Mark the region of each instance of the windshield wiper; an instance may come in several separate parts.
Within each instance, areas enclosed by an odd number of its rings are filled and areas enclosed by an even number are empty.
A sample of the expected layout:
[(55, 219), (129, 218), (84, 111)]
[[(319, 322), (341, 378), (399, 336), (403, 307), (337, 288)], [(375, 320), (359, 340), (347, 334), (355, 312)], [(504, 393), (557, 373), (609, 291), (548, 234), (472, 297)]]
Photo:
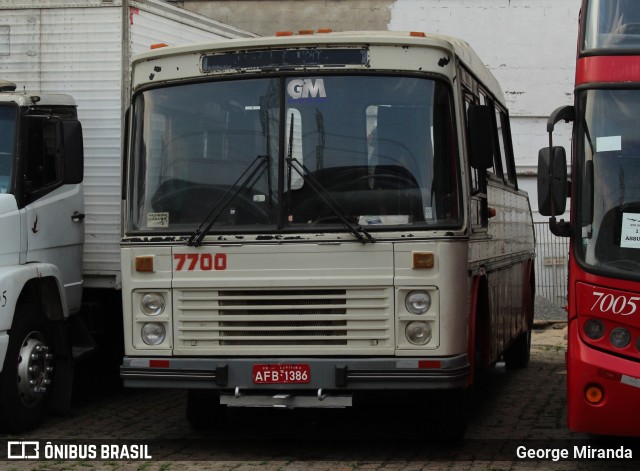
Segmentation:
[(197, 247), (201, 245), (202, 241), (213, 225), (225, 209), (241, 191), (251, 187), (258, 181), (265, 169), (268, 169), (269, 155), (258, 155), (249, 165), (229, 189), (225, 192), (220, 200), (216, 203), (190, 237), (187, 242), (187, 245)]
[[(368, 232), (359, 225), (354, 224), (345, 216), (346, 212), (326, 189), (311, 173), (303, 164), (293, 157), (294, 114), (291, 114), (287, 154), (285, 160), (287, 164), (286, 168), (288, 191), (287, 209), (289, 212), (291, 205), (292, 168), (298, 173), (305, 183), (309, 185), (312, 189), (336, 215), (354, 237), (364, 244), (377, 241)], [(323, 128), (322, 119), (317, 119), (317, 124)], [(294, 162), (301, 167), (299, 169), (293, 164)], [(324, 137), (322, 140), (324, 146)], [(323, 129), (322, 134), (325, 134)]]
[[(345, 226), (349, 231), (355, 237), (363, 244), (376, 242), (369, 232), (357, 224), (352, 223), (346, 216), (346, 212), (320, 182), (314, 177), (311, 174), (307, 168), (295, 158), (288, 156), (287, 158), (288, 170), (294, 169), (301, 177), (324, 202), (333, 212)], [(300, 169), (295, 166), (300, 166)]]

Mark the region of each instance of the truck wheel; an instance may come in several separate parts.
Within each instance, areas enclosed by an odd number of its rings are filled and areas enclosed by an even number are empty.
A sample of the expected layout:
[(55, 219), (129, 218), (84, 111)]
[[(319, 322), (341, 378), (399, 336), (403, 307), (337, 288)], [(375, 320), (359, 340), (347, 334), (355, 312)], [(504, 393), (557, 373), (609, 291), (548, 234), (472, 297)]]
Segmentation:
[(220, 397), (217, 391), (206, 389), (192, 389), (187, 392), (186, 418), (190, 425), (195, 430), (210, 430), (219, 426), (225, 421), (226, 406), (220, 405)]
[(503, 356), (506, 367), (512, 369), (520, 369), (525, 368), (528, 366), (530, 358), (531, 336), (531, 327), (525, 332), (521, 333), (510, 347), (505, 351)]
[(44, 413), (45, 397), (53, 376), (53, 355), (48, 351), (53, 350), (52, 337), (48, 323), (44, 316), (36, 306), (25, 306), (17, 311), (15, 320), (10, 332), (10, 339), (3, 369), (0, 375), (0, 422), (5, 429), (10, 432), (22, 432), (35, 428), (41, 420)]

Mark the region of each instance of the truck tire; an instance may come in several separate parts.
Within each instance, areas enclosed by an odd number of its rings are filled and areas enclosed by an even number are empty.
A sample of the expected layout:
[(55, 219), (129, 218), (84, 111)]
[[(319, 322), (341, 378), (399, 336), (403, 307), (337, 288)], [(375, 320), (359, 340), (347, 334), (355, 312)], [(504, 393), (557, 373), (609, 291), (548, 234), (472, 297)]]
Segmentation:
[(210, 389), (193, 389), (187, 391), (186, 418), (192, 428), (198, 431), (211, 430), (219, 426), (224, 422), (226, 413), (226, 406), (220, 405), (220, 397), (218, 392)]
[(44, 414), (46, 397), (53, 375), (53, 356), (48, 352), (53, 350), (51, 327), (43, 314), (37, 306), (28, 305), (18, 308), (10, 333), (9, 343), (4, 365), (0, 377), (0, 426), (8, 432), (17, 433), (34, 429), (40, 422)]

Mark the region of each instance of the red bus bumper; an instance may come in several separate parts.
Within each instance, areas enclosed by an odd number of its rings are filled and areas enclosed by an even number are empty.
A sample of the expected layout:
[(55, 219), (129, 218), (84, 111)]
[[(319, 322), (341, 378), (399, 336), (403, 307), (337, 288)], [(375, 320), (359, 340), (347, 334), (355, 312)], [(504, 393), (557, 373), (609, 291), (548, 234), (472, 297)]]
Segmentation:
[[(582, 341), (578, 333), (578, 322), (574, 319), (569, 323), (568, 334), (567, 373), (568, 428), (572, 431), (606, 435), (625, 436), (640, 436), (640, 363), (625, 359), (593, 349)], [(586, 388), (592, 385), (598, 385), (604, 394), (602, 400), (596, 404), (589, 403), (585, 396)]]

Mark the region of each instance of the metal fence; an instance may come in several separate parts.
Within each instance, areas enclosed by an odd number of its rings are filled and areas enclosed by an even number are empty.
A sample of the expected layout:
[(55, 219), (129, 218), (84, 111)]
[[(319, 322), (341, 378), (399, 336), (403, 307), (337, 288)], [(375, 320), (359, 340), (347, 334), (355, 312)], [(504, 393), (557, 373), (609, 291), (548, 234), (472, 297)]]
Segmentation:
[(568, 257), (569, 249), (569, 238), (557, 237), (551, 233), (547, 222), (534, 224), (536, 237), (536, 295), (545, 299), (555, 306), (562, 308), (566, 306), (567, 300)]

